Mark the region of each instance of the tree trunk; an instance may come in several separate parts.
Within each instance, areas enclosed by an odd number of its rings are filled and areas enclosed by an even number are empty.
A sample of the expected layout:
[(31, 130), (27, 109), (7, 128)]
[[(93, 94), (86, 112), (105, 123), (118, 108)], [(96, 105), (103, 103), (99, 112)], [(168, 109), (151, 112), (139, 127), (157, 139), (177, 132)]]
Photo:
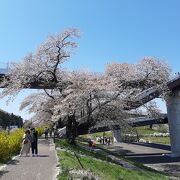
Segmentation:
[(70, 116), (69, 114), (67, 123), (66, 128), (66, 137), (70, 143), (70, 144), (74, 144), (75, 146), (76, 142), (75, 144), (75, 139), (77, 136), (77, 124), (75, 116), (75, 114), (71, 115)]

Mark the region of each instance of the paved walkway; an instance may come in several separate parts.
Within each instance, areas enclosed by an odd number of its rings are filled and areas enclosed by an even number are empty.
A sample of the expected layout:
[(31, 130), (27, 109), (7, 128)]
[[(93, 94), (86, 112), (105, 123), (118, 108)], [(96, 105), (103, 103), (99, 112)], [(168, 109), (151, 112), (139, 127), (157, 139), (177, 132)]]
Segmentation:
[(52, 140), (53, 139), (49, 140), (40, 139), (38, 144), (39, 150), (39, 156), (37, 157), (30, 157), (32, 156), (26, 157), (16, 157), (4, 167), (0, 167), (0, 180), (55, 180), (58, 170), (56, 166), (57, 166), (57, 159), (56, 154), (55, 147), (52, 141)]
[(119, 154), (122, 154), (126, 157), (130, 159), (135, 161), (140, 162), (147, 166), (157, 170), (160, 171), (165, 172), (171, 176), (179, 177), (177, 178), (180, 179), (180, 158), (173, 158), (166, 155), (171, 153), (170, 148), (170, 146), (166, 145), (155, 144), (151, 143), (115, 143), (113, 146), (105, 147), (109, 150), (115, 152)]

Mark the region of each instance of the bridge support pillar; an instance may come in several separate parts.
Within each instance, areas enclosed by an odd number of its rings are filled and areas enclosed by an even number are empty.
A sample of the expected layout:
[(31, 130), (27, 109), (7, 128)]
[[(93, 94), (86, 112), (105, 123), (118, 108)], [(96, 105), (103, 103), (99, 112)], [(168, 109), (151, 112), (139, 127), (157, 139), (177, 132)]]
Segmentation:
[(170, 136), (171, 145), (171, 149), (172, 153), (171, 157), (180, 157), (180, 91), (178, 90), (179, 91), (174, 91), (172, 95), (169, 99), (167, 103), (168, 120)]
[(114, 142), (122, 142), (121, 131), (120, 129), (115, 129), (117, 130), (113, 130), (113, 138)]

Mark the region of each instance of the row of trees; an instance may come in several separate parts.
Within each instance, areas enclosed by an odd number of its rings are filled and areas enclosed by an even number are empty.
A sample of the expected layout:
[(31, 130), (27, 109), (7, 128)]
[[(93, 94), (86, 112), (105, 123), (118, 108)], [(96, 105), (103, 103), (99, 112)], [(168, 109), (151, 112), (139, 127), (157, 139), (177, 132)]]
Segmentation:
[(2, 110), (0, 110), (0, 126), (2, 126), (2, 128), (6, 129), (6, 128), (11, 126), (14, 125), (20, 127), (22, 127), (23, 123), (23, 119), (19, 116), (15, 115), (12, 113), (11, 114), (6, 112)]
[[(34, 120), (38, 120), (38, 122), (50, 121), (55, 122), (60, 121), (67, 125), (67, 138), (73, 143), (77, 133), (77, 125), (83, 123), (93, 125), (97, 122), (102, 121), (115, 121), (122, 125), (125, 124), (123, 120), (127, 117), (129, 113), (126, 109), (131, 108), (131, 104), (137, 101), (138, 94), (147, 89), (155, 86), (162, 94), (163, 98), (167, 89), (166, 84), (170, 75), (170, 68), (165, 62), (153, 57), (145, 57), (135, 64), (121, 63), (111, 63), (107, 65), (103, 73), (99, 73), (80, 70), (72, 71), (62, 68), (62, 64), (66, 61), (71, 58), (72, 54), (77, 46), (76, 39), (80, 36), (78, 29), (69, 29), (61, 33), (51, 36), (41, 45), (37, 49), (35, 53), (29, 53), (21, 62), (12, 65), (8, 74), (4, 79), (1, 85), (7, 87), (2, 91), (2, 96), (11, 95), (11, 98), (15, 96), (24, 88), (35, 86), (43, 88), (43, 90), (33, 94), (24, 99), (21, 105), (21, 109), (28, 108), (29, 112), (35, 113)], [(155, 105), (151, 103), (149, 107), (151, 114), (158, 111)], [(140, 113), (139, 109), (136, 113)]]

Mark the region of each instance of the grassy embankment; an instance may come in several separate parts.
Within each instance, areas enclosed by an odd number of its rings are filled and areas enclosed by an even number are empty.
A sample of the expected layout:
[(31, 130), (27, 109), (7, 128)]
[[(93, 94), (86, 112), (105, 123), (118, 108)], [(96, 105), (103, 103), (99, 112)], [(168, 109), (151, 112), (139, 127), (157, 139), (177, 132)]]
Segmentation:
[[(58, 151), (59, 160), (61, 171), (59, 176), (58, 177), (59, 180), (78, 179), (92, 179), (96, 177), (103, 180), (116, 180), (120, 179), (127, 180), (135, 180), (133, 179), (140, 180), (163, 180), (168, 179), (166, 176), (148, 168), (146, 168), (142, 165), (138, 165), (143, 169), (141, 170), (131, 170), (124, 168), (123, 167), (112, 162), (110, 161), (112, 160), (102, 153), (99, 153), (85, 149), (80, 146), (74, 146), (70, 145), (64, 140), (59, 140), (56, 142), (56, 146), (64, 149)], [(120, 158), (119, 155), (118, 158)]]
[[(150, 142), (154, 143), (163, 144), (170, 144), (170, 138), (168, 137), (155, 137), (149, 135), (152, 135), (154, 133), (164, 133), (168, 131), (166, 129), (161, 127), (162, 126), (158, 126), (158, 128), (154, 129), (150, 129), (149, 126), (145, 126), (143, 127), (138, 127), (134, 128), (134, 132), (137, 132), (138, 136), (143, 139)], [(108, 137), (112, 137), (112, 133), (110, 132), (99, 132), (101, 133), (96, 133), (88, 135), (84, 135), (81, 137), (87, 138), (91, 138), (95, 140), (97, 136), (98, 137), (102, 137), (104, 136)]]
[(138, 133), (139, 137), (145, 139), (147, 141), (149, 141), (153, 143), (164, 144), (170, 144), (170, 137), (155, 137), (149, 135), (152, 135), (154, 133), (164, 133), (168, 131), (160, 126), (160, 128), (155, 129), (151, 129), (147, 126), (143, 126), (145, 127), (140, 127), (136, 128)]

